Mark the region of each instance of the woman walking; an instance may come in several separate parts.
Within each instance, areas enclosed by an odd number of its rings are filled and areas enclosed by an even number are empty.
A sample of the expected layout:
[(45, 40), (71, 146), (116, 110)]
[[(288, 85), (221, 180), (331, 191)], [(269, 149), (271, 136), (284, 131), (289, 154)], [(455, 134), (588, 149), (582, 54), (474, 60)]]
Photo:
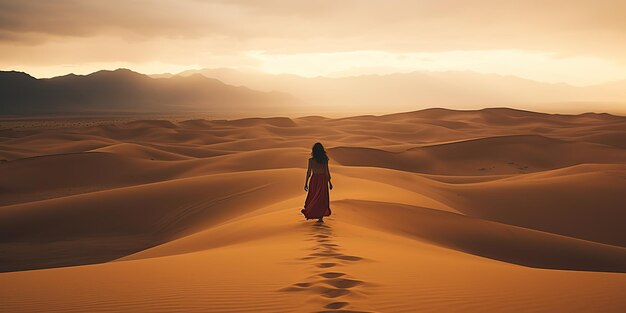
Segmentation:
[(304, 215), (306, 219), (318, 219), (318, 222), (323, 222), (323, 217), (332, 215), (329, 205), (329, 189), (332, 190), (333, 186), (331, 182), (331, 177), (328, 165), (328, 157), (321, 143), (318, 142), (313, 145), (311, 155), (309, 159), (304, 188), (308, 193), (306, 198), (304, 207), (301, 211)]

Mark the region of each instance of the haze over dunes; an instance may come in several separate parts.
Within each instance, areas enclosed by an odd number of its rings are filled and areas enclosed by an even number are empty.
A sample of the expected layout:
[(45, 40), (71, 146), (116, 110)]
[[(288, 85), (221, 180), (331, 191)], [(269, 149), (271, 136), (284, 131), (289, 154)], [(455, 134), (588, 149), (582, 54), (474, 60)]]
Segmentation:
[(221, 116), (243, 115), (248, 116), (297, 115), (323, 112), (337, 116), (405, 111), (418, 108), (437, 107), (472, 109), (506, 105), (524, 109), (547, 110), (554, 113), (608, 112), (615, 114), (626, 114), (626, 80), (584, 87), (577, 87), (565, 84), (549, 84), (508, 76), (481, 74), (469, 72), (418, 72), (383, 75), (366, 75), (335, 78), (323, 77), (307, 78), (294, 75), (273, 75), (256, 71), (241, 71), (230, 69), (209, 69), (185, 71), (177, 75), (165, 74), (148, 76), (125, 69), (113, 71), (100, 71), (87, 75), (68, 75), (46, 79), (36, 79), (25, 73), (17, 72), (0, 72), (0, 86), (1, 98), (0, 115), (24, 116), (45, 115), (169, 114), (208, 113)]
[[(623, 228), (626, 185), (626, 117), (607, 114), (556, 115), (502, 108), (466, 111), (435, 109), (393, 114), (327, 118), (322, 116), (255, 118), (232, 120), (177, 119), (118, 121), (101, 117), (97, 123), (50, 118), (45, 126), (36, 126), (37, 120), (3, 121), (0, 137), (0, 266), (0, 300), (8, 312), (60, 311), (166, 311), (173, 308), (190, 312), (289, 312), (298, 311), (375, 312), (456, 311), (461, 312), (550, 311), (618, 312), (625, 310), (626, 237)], [(310, 146), (320, 139), (328, 149), (335, 188), (331, 192), (333, 214), (324, 225), (303, 221), (299, 211), (305, 197), (302, 187)]]
[(626, 80), (581, 87), (564, 84), (554, 84), (524, 79), (514, 76), (507, 76), (466, 71), (452, 71), (438, 72), (420, 71), (379, 75), (368, 75), (307, 78), (295, 75), (272, 75), (257, 71), (246, 71), (223, 68), (219, 69), (190, 70), (178, 74), (183, 76), (198, 74), (217, 79), (231, 85), (244, 86), (263, 91), (279, 90), (293, 95), (322, 110), (331, 112), (340, 110), (360, 113), (409, 111), (417, 108), (440, 107), (459, 109), (472, 109), (503, 106), (560, 113), (607, 112), (626, 115)]

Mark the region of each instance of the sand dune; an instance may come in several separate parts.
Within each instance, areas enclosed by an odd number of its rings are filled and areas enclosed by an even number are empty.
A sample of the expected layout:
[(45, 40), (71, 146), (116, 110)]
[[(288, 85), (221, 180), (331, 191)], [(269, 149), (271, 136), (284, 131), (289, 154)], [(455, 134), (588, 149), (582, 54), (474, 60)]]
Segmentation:
[(92, 150), (90, 151), (95, 152), (106, 152), (121, 155), (128, 156), (140, 159), (145, 159), (167, 161), (176, 161), (190, 159), (190, 157), (180, 154), (170, 152), (140, 145), (131, 143), (121, 143), (119, 144), (112, 145), (105, 147)]
[(390, 232), (417, 237), (423, 240), (464, 252), (521, 265), (544, 268), (581, 270), (626, 272), (626, 248), (622, 248), (585, 241), (498, 223), (491, 222), (458, 214), (402, 204), (356, 200), (346, 200), (333, 202), (335, 208), (342, 211), (348, 221), (375, 228), (381, 228)]
[(383, 167), (407, 171), (436, 174), (461, 175), (483, 175), (524, 173), (547, 170), (588, 163), (614, 163), (621, 164), (626, 163), (626, 151), (603, 145), (584, 143), (573, 143), (537, 135), (513, 135), (482, 138), (413, 148), (400, 152), (389, 152), (379, 149), (355, 147), (336, 147), (329, 150), (332, 157), (342, 165)]
[(626, 186), (624, 182), (626, 169), (623, 165), (617, 166), (598, 165), (592, 166), (587, 165), (552, 171), (548, 173), (529, 174), (528, 177), (517, 177), (472, 185), (459, 186), (450, 190), (459, 195), (455, 197), (449, 194), (452, 203), (459, 203), (454, 207), (462, 207), (461, 211), (474, 216), (569, 236), (626, 247), (626, 243), (619, 220), (626, 218), (622, 201)]
[[(293, 169), (268, 172), (256, 172), (203, 176), (108, 190), (21, 204), (5, 206), (1, 212), (1, 238), (11, 238), (2, 251), (4, 261), (2, 271), (72, 265), (106, 261), (168, 241), (180, 236), (218, 223), (226, 219), (258, 207), (243, 205), (252, 199), (259, 205), (289, 195), (295, 195), (299, 190), (294, 183), (298, 177)], [(114, 246), (111, 241), (124, 242), (121, 247)], [(151, 199), (150, 206), (143, 204), (146, 199)]]
[[(626, 169), (626, 118), (603, 114), (556, 115), (500, 108), (469, 111), (435, 109), (378, 116), (367, 115), (333, 119), (315, 116), (296, 118), (279, 117), (230, 120), (178, 119), (148, 119), (99, 121), (19, 120), (20, 127), (0, 130), (0, 264), (0, 300), (7, 312), (83, 312), (87, 311), (156, 312), (179, 308), (188, 312), (416, 312), (500, 312), (504, 311), (561, 312), (618, 312), (626, 310), (622, 292), (626, 286), (626, 242), (623, 228)], [(322, 141), (329, 150), (334, 187), (331, 193), (333, 215), (322, 226), (303, 219), (299, 211), (306, 195), (302, 189), (307, 156), (314, 141)]]

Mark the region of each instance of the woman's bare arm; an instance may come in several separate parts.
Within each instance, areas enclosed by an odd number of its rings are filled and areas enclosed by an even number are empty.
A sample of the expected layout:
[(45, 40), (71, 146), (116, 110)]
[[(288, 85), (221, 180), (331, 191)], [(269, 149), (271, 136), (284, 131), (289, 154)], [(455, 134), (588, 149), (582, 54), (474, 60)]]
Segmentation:
[(308, 182), (311, 175), (311, 159), (309, 159), (308, 162), (307, 171), (305, 181), (304, 190), (307, 191), (308, 191)]
[(332, 191), (333, 187), (331, 180), (331, 176), (328, 163), (326, 165), (327, 176), (328, 178), (329, 187)]

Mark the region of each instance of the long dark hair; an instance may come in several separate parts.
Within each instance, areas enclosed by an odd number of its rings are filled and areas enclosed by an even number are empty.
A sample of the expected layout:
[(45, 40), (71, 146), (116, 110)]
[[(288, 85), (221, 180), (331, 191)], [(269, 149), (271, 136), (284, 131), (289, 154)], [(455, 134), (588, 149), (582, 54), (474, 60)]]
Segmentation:
[(329, 159), (323, 146), (321, 143), (318, 142), (313, 145), (311, 155), (315, 161), (319, 162), (317, 163), (323, 164), (327, 163)]

